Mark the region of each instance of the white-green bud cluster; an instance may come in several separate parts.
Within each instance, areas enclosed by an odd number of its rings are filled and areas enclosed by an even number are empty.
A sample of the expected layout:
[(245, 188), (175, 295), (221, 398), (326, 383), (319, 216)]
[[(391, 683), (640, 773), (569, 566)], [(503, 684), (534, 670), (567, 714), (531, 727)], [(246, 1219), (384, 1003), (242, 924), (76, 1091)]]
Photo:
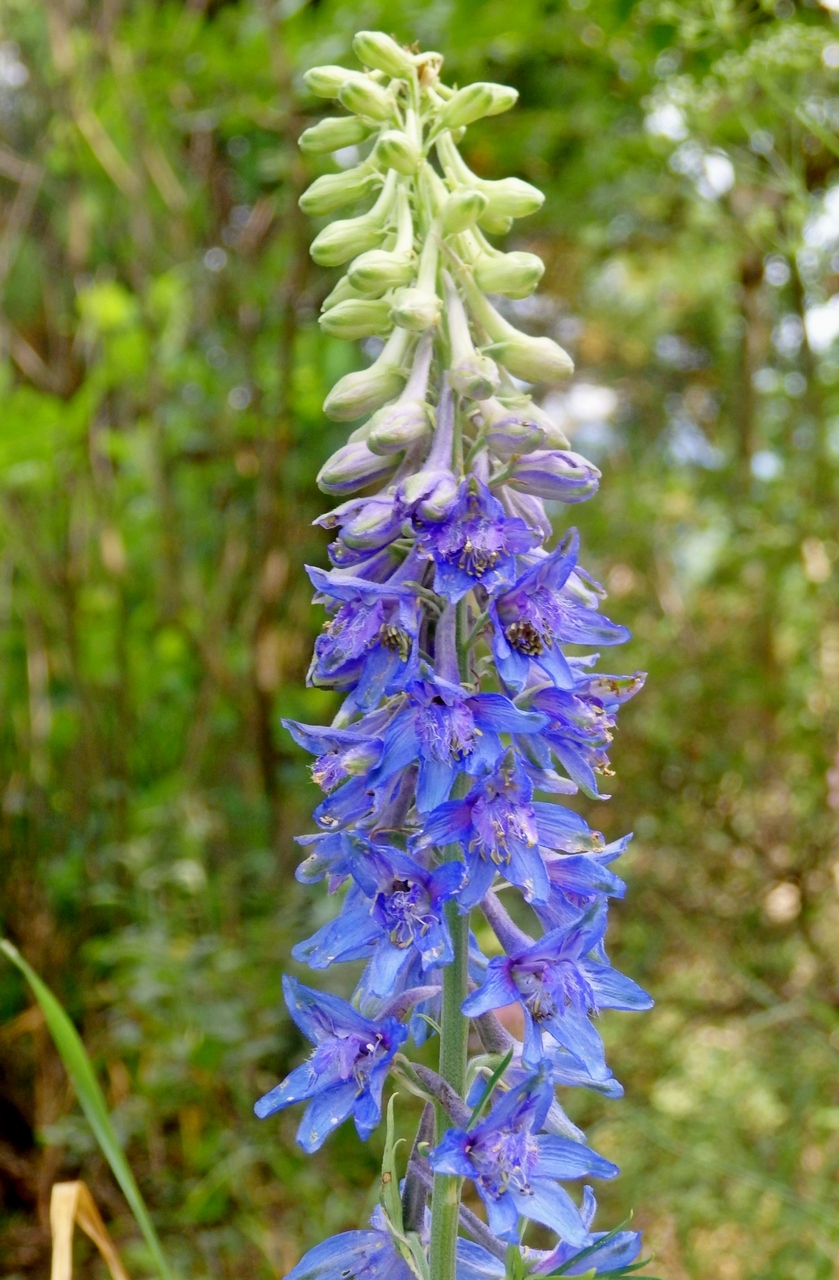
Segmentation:
[[(501, 252), (486, 236), (507, 233), (515, 219), (535, 213), (544, 202), (541, 191), (516, 177), (489, 181), (470, 171), (457, 148), (468, 124), (510, 110), (519, 95), (509, 86), (480, 82), (455, 90), (440, 81), (441, 55), (408, 51), (382, 32), (361, 32), (352, 43), (364, 71), (331, 66), (313, 68), (304, 78), (310, 93), (340, 105), (348, 114), (322, 120), (301, 134), (300, 147), (312, 157), (354, 146), (359, 153), (355, 166), (316, 178), (299, 201), (304, 212), (321, 218), (346, 209), (347, 214), (319, 230), (310, 251), (320, 266), (345, 267), (345, 274), (324, 301), (320, 322), (325, 332), (345, 339), (384, 338), (384, 349), (370, 367), (340, 379), (323, 406), (329, 418), (345, 421), (375, 415), (323, 468), (320, 484), (330, 492), (346, 492), (377, 480), (403, 457), (421, 463), (433, 433), (435, 406), (429, 394), (444, 369), (456, 396), (465, 450), (487, 452), (487, 472), (508, 475), (515, 460), (532, 452), (568, 445), (513, 380), (547, 384), (570, 376), (572, 359), (552, 339), (525, 334), (502, 316), (487, 294), (522, 300), (537, 288), (545, 267), (535, 253)], [(366, 212), (357, 208), (374, 197)]]

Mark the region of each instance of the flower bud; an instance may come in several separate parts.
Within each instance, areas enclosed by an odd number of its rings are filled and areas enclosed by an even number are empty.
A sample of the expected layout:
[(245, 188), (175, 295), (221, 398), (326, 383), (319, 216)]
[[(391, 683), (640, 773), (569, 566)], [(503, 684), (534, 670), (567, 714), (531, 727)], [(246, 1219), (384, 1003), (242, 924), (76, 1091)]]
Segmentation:
[(534, 213), (539, 210), (544, 202), (544, 194), (534, 186), (517, 178), (511, 177), (495, 181), (485, 181), (480, 183), (479, 188), (488, 198), (487, 215), (498, 218), (510, 217), (515, 219)]
[(333, 336), (346, 339), (354, 339), (385, 334), (391, 329), (390, 304), (383, 299), (375, 300), (364, 298), (362, 299), (349, 299), (338, 303), (320, 316), (319, 323), (323, 331)]
[(342, 528), (340, 538), (345, 545), (354, 550), (373, 550), (386, 545), (400, 535), (402, 521), (396, 516), (394, 509), (394, 497), (376, 497), (364, 503), (357, 512)]
[(298, 203), (302, 211), (309, 216), (321, 216), (329, 214), (348, 204), (353, 203), (367, 195), (381, 182), (380, 176), (365, 163), (354, 168), (338, 174), (329, 174), (318, 177), (301, 196)]
[(594, 465), (580, 455), (569, 451), (537, 451), (514, 461), (511, 465), (505, 483), (518, 491), (536, 497), (568, 503), (576, 503), (590, 498), (597, 490), (601, 473)]
[(396, 404), (385, 406), (374, 417), (367, 438), (368, 447), (376, 454), (385, 455), (400, 452), (430, 437), (431, 429), (428, 407), (424, 401), (412, 400), (403, 402), (401, 398)]
[(506, 216), (496, 216), (488, 209), (480, 216), (479, 221), (482, 228), (492, 235), (502, 236), (507, 234), (511, 230), (513, 223), (513, 218)]
[(559, 381), (570, 377), (574, 370), (573, 362), (565, 350), (548, 337), (536, 337), (519, 332), (511, 327), (511, 332), (502, 339), (491, 344), (486, 350), (514, 376), (531, 383)]
[(442, 308), (442, 301), (435, 292), (420, 287), (400, 288), (394, 295), (390, 313), (393, 322), (405, 329), (417, 332), (421, 332), (438, 325)]
[(353, 50), (361, 63), (365, 66), (379, 70), (394, 78), (406, 78), (411, 76), (415, 69), (414, 59), (409, 52), (398, 45), (392, 38), (381, 32), (362, 31), (356, 34), (352, 43)]
[(378, 121), (391, 119), (394, 109), (394, 102), (390, 93), (375, 81), (366, 76), (358, 76), (346, 80), (338, 92), (337, 98), (347, 110), (357, 115)]
[(453, 362), (450, 372), (450, 379), (453, 390), (459, 394), (473, 400), (485, 400), (499, 390), (499, 373), (496, 363), (489, 357), (476, 350)]
[(306, 72), (303, 77), (306, 86), (313, 95), (324, 98), (333, 99), (337, 97), (339, 91), (348, 78), (360, 74), (333, 64), (313, 68)]
[(416, 172), (421, 158), (420, 153), (403, 131), (394, 129), (383, 132), (376, 141), (372, 157), (375, 163), (386, 169), (394, 169), (403, 175), (410, 176)]
[(347, 374), (335, 384), (324, 402), (324, 412), (328, 418), (339, 421), (349, 421), (375, 411), (398, 395), (406, 379), (402, 367), (412, 335), (407, 330), (395, 329), (376, 361), (368, 368)]
[(322, 311), (328, 310), (339, 303), (349, 299), (357, 299), (366, 296), (353, 288), (346, 275), (341, 278), (333, 289), (324, 300), (321, 306)]
[(370, 128), (355, 116), (324, 119), (301, 134), (298, 140), (299, 148), (307, 154), (324, 154), (333, 152), (341, 148), (354, 145), (363, 142), (370, 132)]
[(460, 89), (448, 100), (440, 112), (438, 119), (440, 128), (449, 129), (467, 125), (489, 114), (493, 103), (493, 85), (482, 82), (475, 82)]
[(384, 478), (394, 470), (395, 460), (391, 458), (383, 458), (372, 453), (363, 441), (344, 446), (331, 456), (323, 466), (317, 477), (318, 487), (324, 492), (336, 494), (348, 493)]
[(534, 417), (525, 411), (509, 409), (498, 400), (493, 398), (482, 402), (479, 406), (483, 420), (481, 437), (496, 456), (506, 460), (544, 446), (544, 431)]
[(324, 228), (315, 238), (310, 247), (310, 253), (314, 261), (321, 266), (338, 266), (366, 251), (378, 247), (386, 237), (386, 232), (379, 223), (368, 214), (356, 218), (339, 220)]
[(542, 260), (536, 255), (520, 251), (515, 251), (504, 254), (484, 254), (473, 267), (473, 275), (476, 282), (483, 291), (490, 293), (497, 293), (518, 299), (527, 297), (536, 289), (545, 269)]
[(369, 296), (379, 296), (391, 289), (405, 285), (412, 279), (415, 269), (414, 255), (410, 251), (402, 252), (374, 249), (362, 254), (352, 262), (348, 270), (347, 278), (354, 289)]
[(487, 207), (487, 197), (481, 192), (475, 189), (460, 189), (449, 195), (440, 213), (442, 234), (447, 236), (460, 233), (472, 227)]
[(554, 449), (565, 450), (570, 449), (570, 444), (564, 433), (558, 425), (541, 407), (534, 403), (529, 396), (511, 397), (506, 395), (501, 399), (506, 411), (523, 415), (539, 426), (543, 434), (544, 442), (543, 447), (547, 449)]
[(516, 105), (519, 97), (518, 91), (510, 86), (494, 83), (490, 83), (493, 95), (493, 101), (491, 109), (487, 114), (491, 116), (496, 116), (506, 112)]
[(398, 505), (400, 510), (424, 522), (441, 522), (448, 515), (458, 498), (459, 484), (453, 473), (447, 467), (437, 469), (425, 469), (405, 480), (398, 490)]

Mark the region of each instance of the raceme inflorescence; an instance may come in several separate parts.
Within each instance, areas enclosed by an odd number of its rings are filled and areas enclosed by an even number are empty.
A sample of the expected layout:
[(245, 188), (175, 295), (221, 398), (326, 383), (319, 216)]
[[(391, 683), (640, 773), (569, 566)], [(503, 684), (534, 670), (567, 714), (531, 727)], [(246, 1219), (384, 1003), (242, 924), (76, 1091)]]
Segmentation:
[[(604, 592), (579, 564), (579, 538), (568, 528), (554, 547), (546, 504), (575, 504), (595, 494), (600, 475), (522, 388), (569, 377), (573, 362), (551, 338), (522, 333), (503, 314), (537, 287), (544, 264), (531, 252), (501, 252), (488, 241), (543, 204), (540, 191), (518, 178), (486, 181), (469, 170), (457, 147), (469, 123), (511, 109), (518, 95), (506, 86), (477, 82), (457, 91), (441, 82), (441, 55), (410, 52), (382, 33), (364, 32), (353, 43), (364, 71), (319, 66), (305, 76), (310, 91), (347, 109), (302, 133), (306, 154), (340, 152), (357, 163), (314, 180), (299, 203), (314, 218), (350, 211), (318, 232), (310, 249), (317, 264), (346, 270), (323, 304), (320, 326), (332, 336), (380, 340), (371, 366), (340, 379), (323, 406), (333, 420), (363, 423), (321, 468), (319, 486), (342, 501), (317, 523), (334, 532), (328, 569), (308, 570), (329, 619), (316, 643), (308, 681), (343, 695), (331, 726), (285, 723), (294, 740), (316, 757), (312, 775), (324, 792), (297, 877), (343, 895), (339, 913), (292, 953), (316, 971), (342, 961), (366, 963), (350, 1002), (285, 978), (289, 1014), (314, 1047), (311, 1056), (256, 1104), (259, 1117), (302, 1103), (298, 1142), (311, 1153), (349, 1116), (364, 1139), (381, 1123), (387, 1077), (426, 1101), (419, 1129), (399, 1182), (391, 1095), (380, 1204), (368, 1229), (341, 1234), (308, 1252), (288, 1280), (515, 1280), (528, 1275), (627, 1274), (637, 1259), (641, 1237), (631, 1230), (591, 1231), (596, 1201), (589, 1185), (573, 1198), (564, 1183), (617, 1175), (617, 1167), (592, 1149), (558, 1102), (556, 1088), (581, 1087), (619, 1097), (594, 1020), (602, 1009), (645, 1010), (652, 1002), (637, 984), (611, 967), (604, 946), (608, 898), (623, 896), (625, 886), (612, 869), (629, 838), (610, 844), (562, 799), (579, 791), (598, 800), (618, 708), (640, 688), (644, 677), (600, 674), (595, 653), (570, 655), (565, 646), (616, 646), (629, 634), (599, 611)], [(405, 1050), (439, 1037), (439, 1069), (411, 1060)], [(523, 1244), (528, 1221), (555, 1234), (543, 1250)]]

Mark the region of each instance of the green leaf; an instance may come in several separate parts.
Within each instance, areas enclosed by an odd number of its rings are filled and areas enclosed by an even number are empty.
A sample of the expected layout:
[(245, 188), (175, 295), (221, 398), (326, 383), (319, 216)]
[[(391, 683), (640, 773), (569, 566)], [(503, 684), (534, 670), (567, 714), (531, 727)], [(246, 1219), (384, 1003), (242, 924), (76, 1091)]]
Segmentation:
[(6, 940), (0, 940), (0, 949), (25, 977), (41, 1008), (49, 1031), (64, 1065), (72, 1081), (84, 1113), (139, 1226), (162, 1280), (174, 1280), (173, 1273), (163, 1253), (159, 1239), (130, 1167), (114, 1130), (105, 1099), (82, 1041), (70, 1019), (54, 995), (13, 945)]

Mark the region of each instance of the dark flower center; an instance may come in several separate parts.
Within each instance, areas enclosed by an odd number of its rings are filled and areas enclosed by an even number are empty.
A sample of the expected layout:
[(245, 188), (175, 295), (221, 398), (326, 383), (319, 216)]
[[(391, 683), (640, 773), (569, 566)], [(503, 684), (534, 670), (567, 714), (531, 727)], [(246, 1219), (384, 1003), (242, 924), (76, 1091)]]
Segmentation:
[(395, 878), (392, 884), (390, 893), (382, 893), (378, 898), (379, 918), (392, 944), (400, 948), (405, 948), (413, 944), (417, 935), (423, 936), (435, 921), (427, 889), (419, 882)]
[(505, 636), (512, 647), (527, 656), (538, 656), (544, 651), (543, 637), (531, 622), (525, 620), (521, 620), (510, 624), (505, 630)]
[(380, 644), (393, 652), (397, 652), (403, 662), (408, 660), (410, 649), (410, 639), (406, 632), (392, 623), (382, 623), (379, 633)]
[(525, 1191), (529, 1190), (529, 1180), (538, 1159), (538, 1151), (536, 1141), (528, 1131), (507, 1129), (494, 1132), (477, 1141), (467, 1151), (476, 1170), (476, 1180), (491, 1197), (497, 1199), (510, 1189)]

